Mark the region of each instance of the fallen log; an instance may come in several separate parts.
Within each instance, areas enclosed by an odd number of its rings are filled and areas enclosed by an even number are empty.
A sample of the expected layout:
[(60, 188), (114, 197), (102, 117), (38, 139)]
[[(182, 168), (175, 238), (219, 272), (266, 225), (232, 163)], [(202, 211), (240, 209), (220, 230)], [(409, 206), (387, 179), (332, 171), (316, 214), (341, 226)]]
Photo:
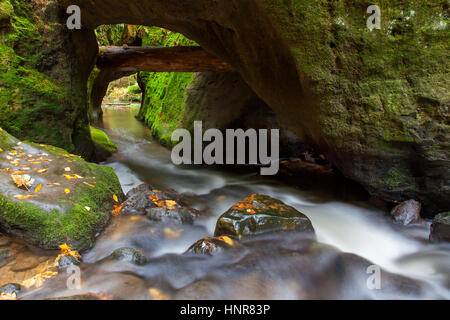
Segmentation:
[(101, 47), (97, 61), (97, 67), (102, 70), (109, 69), (126, 72), (136, 72), (140, 71), (159, 72), (228, 72), (233, 70), (229, 65), (200, 47), (196, 46), (180, 46), (178, 47)]

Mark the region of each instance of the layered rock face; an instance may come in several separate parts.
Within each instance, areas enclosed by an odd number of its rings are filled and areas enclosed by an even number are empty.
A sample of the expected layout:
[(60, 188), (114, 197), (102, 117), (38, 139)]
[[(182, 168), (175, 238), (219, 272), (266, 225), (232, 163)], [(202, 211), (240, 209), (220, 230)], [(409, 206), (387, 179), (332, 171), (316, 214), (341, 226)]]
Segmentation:
[[(81, 154), (88, 154), (87, 122), (85, 84), (97, 50), (92, 30), (102, 24), (126, 23), (135, 25), (160, 26), (182, 33), (232, 66), (259, 97), (273, 109), (282, 125), (296, 134), (299, 139), (313, 145), (338, 167), (345, 176), (360, 183), (372, 194), (387, 200), (399, 200), (415, 199), (424, 203), (423, 213), (430, 215), (447, 210), (450, 206), (449, 187), (449, 129), (448, 114), (449, 98), (447, 84), (449, 65), (448, 29), (446, 25), (448, 10), (446, 3), (438, 0), (424, 2), (416, 0), (407, 2), (396, 0), (384, 1), (381, 7), (383, 29), (370, 31), (366, 26), (367, 8), (371, 3), (363, 1), (301, 1), (250, 0), (246, 1), (138, 0), (122, 1), (100, 0), (69, 0), (51, 1), (30, 1), (48, 25), (57, 25), (56, 31), (42, 33), (39, 38), (50, 43), (45, 45), (31, 44), (34, 48), (48, 48), (48, 52), (42, 49), (48, 65), (42, 67), (51, 80), (63, 85), (64, 103), (58, 108), (49, 110), (50, 118), (63, 120), (54, 122), (65, 133), (65, 141), (73, 144)], [(83, 30), (71, 32), (62, 27), (65, 7), (73, 4), (81, 6)], [(34, 123), (20, 131), (31, 135), (38, 125)], [(63, 116), (56, 116), (63, 109)]]

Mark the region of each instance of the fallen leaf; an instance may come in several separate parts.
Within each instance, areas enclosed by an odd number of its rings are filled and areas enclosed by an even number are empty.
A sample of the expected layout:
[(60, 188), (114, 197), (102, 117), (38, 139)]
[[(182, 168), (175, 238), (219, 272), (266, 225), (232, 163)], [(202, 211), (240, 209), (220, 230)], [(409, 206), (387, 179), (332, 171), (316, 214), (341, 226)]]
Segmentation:
[(251, 214), (255, 214), (257, 212), (255, 210), (251, 209), (247, 209), (247, 211), (246, 209), (247, 213)]
[(168, 300), (170, 297), (167, 295), (162, 293), (159, 289), (155, 288), (151, 288), (147, 291), (149, 291), (149, 296), (150, 294), (151, 299), (156, 300)]
[(70, 192), (70, 190), (66, 188), (65, 190), (64, 188), (64, 192), (67, 194), (71, 193)]
[(28, 191), (28, 187), (31, 187), (35, 180), (30, 177), (29, 175), (23, 174), (12, 174), (11, 177), (17, 186), (18, 188), (25, 187)]
[(164, 235), (165, 239), (176, 239), (180, 237), (182, 233), (183, 230), (172, 230), (171, 228), (167, 227), (164, 230)]
[(74, 174), (71, 176), (75, 179), (82, 179), (83, 177), (76, 174)]
[(65, 244), (59, 246), (59, 247), (61, 250), (61, 255), (64, 255), (71, 256), (77, 259), (80, 259), (81, 257), (78, 253), (77, 251), (73, 250), (72, 249), (69, 245), (65, 243)]
[(152, 196), (149, 196), (149, 199), (153, 202), (157, 202), (159, 199), (158, 195), (153, 195), (155, 196), (150, 195)]
[(234, 244), (234, 242), (230, 237), (226, 236), (220, 236), (219, 239), (220, 240), (226, 243), (231, 246), (235, 245)]
[(113, 194), (113, 199), (115, 202), (119, 202), (118, 198), (116, 194)]
[(26, 200), (33, 197), (36, 197), (36, 195), (29, 195), (25, 196), (21, 195), (14, 195), (14, 198), (21, 200)]
[(29, 161), (30, 164), (41, 164), (41, 162), (39, 161)]
[(67, 172), (70, 172), (71, 170), (71, 168), (69, 167), (67, 167), (63, 169)]
[(87, 206), (83, 207), (88, 211), (92, 210), (91, 209), (91, 208)]
[(86, 182), (83, 182), (84, 184), (92, 188), (95, 188), (95, 186)]
[(41, 169), (36, 172), (40, 173), (44, 173), (47, 172), (47, 169)]
[(39, 184), (35, 189), (35, 193), (39, 193), (40, 189), (41, 191), (42, 185), (43, 184)]
[(114, 216), (119, 216), (121, 212), (123, 205), (123, 204), (119, 206), (115, 205), (113, 205), (113, 210), (111, 211), (111, 215)]
[(64, 175), (65, 178), (71, 180), (69, 179), (73, 179), (73, 177), (69, 175), (65, 174)]
[(168, 209), (171, 210), (175, 210), (175, 206), (177, 205), (176, 201), (170, 200), (166, 200), (165, 203)]

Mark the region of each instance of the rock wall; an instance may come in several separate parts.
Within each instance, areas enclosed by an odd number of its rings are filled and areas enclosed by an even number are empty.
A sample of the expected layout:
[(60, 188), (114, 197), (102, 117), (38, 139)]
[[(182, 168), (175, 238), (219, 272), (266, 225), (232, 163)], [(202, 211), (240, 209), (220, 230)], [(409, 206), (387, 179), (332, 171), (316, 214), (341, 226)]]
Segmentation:
[[(294, 132), (303, 141), (309, 142), (322, 152), (349, 178), (359, 182), (374, 195), (390, 200), (416, 199), (422, 201), (427, 215), (450, 208), (448, 92), (449, 51), (447, 22), (449, 13), (447, 2), (439, 0), (421, 1), (381, 0), (382, 29), (370, 32), (366, 26), (368, 1), (288, 0), (264, 0), (195, 1), (189, 0), (60, 0), (61, 7), (57, 14), (50, 15), (57, 2), (48, 0), (29, 2), (47, 23), (64, 19), (63, 8), (75, 3), (82, 8), (83, 31), (70, 32), (56, 24), (55, 30), (40, 33), (31, 47), (43, 52), (44, 59), (33, 62), (32, 55), (28, 54), (27, 65), (39, 67), (63, 91), (51, 97), (61, 97), (62, 107), (47, 109), (49, 116), (45, 123), (54, 119), (54, 126), (61, 128), (54, 140), (61, 145), (60, 136), (64, 137), (64, 143), (75, 145), (79, 153), (86, 154), (87, 111), (85, 85), (95, 57), (96, 44), (92, 44), (93, 30), (101, 24), (127, 23), (135, 25), (158, 26), (182, 33), (232, 66), (259, 97), (272, 108), (283, 125)], [(39, 137), (38, 120), (17, 131), (10, 118), (1, 120), (2, 125), (22, 136)], [(22, 106), (16, 100), (1, 104), (10, 107)], [(9, 86), (15, 89), (21, 87), (19, 80)], [(16, 53), (23, 46), (8, 46)], [(26, 43), (27, 36), (21, 36), (21, 42)], [(59, 104), (46, 103), (45, 108)], [(10, 92), (1, 98), (14, 96)], [(16, 112), (19, 119), (24, 113)], [(44, 104), (32, 103), (40, 108)]]
[(68, 32), (59, 6), (53, 1), (35, 1), (1, 0), (0, 5), (0, 61), (0, 125), (18, 138), (55, 145), (88, 157), (92, 154), (93, 150), (87, 119), (86, 81), (95, 62), (96, 44), (94, 33), (87, 29), (75, 32)]

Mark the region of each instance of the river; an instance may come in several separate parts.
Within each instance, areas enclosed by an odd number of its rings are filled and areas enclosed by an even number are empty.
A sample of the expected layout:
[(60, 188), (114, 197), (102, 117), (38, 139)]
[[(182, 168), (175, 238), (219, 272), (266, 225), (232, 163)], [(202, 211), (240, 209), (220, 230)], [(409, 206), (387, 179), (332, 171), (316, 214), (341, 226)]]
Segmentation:
[[(199, 209), (208, 209), (211, 215), (197, 220), (193, 226), (174, 231), (177, 236), (163, 237), (155, 225), (143, 217), (117, 217), (99, 238), (95, 247), (83, 255), (82, 277), (83, 283), (82, 290), (67, 290), (63, 275), (45, 282), (43, 286), (28, 293), (25, 298), (38, 299), (92, 293), (108, 298), (131, 299), (165, 298), (258, 299), (305, 299), (309, 298), (330, 299), (380, 299), (402, 298), (419, 299), (450, 298), (450, 246), (446, 244), (428, 244), (429, 225), (404, 227), (393, 224), (386, 214), (363, 202), (343, 202), (328, 192), (296, 188), (280, 180), (266, 178), (250, 173), (246, 174), (210, 169), (191, 169), (177, 167), (171, 163), (169, 150), (153, 140), (149, 129), (135, 118), (137, 108), (106, 108), (102, 127), (117, 145), (119, 151), (105, 163), (116, 171), (125, 193), (144, 182), (160, 190), (171, 188), (180, 193), (187, 193), (198, 200), (193, 205)], [(283, 201), (310, 217), (319, 243), (325, 247), (312, 252), (310, 247), (301, 247), (294, 237), (274, 238), (266, 238), (258, 257), (247, 249), (240, 253), (226, 254), (216, 257), (195, 257), (183, 255), (192, 243), (204, 237), (212, 236), (217, 218), (235, 203), (253, 193), (263, 193)], [(403, 288), (385, 293), (367, 289), (366, 280), (371, 276), (366, 271), (341, 277), (336, 264), (341, 252), (352, 253), (366, 259), (389, 273), (410, 278), (420, 284), (421, 290)], [(132, 247), (142, 250), (150, 262), (144, 266), (136, 266), (126, 263), (113, 263), (102, 260), (119, 247)], [(279, 258), (280, 242), (284, 249), (298, 253), (283, 260)], [(15, 281), (13, 273), (8, 279)]]

